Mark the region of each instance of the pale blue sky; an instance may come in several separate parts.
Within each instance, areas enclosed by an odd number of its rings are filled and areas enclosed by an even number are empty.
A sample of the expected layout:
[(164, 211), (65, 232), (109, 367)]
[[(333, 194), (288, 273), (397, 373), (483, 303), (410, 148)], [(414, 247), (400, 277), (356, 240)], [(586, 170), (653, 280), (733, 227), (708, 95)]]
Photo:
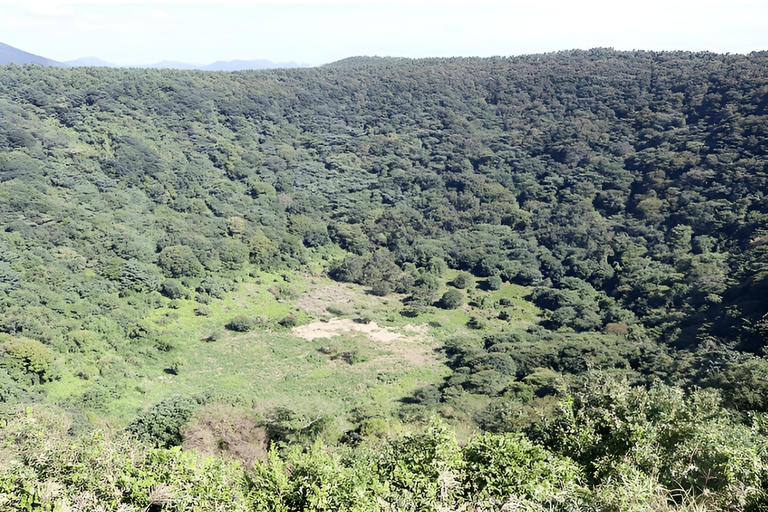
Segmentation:
[(639, 1), (575, 0), (441, 1), (428, 0), (379, 2), (363, 0), (211, 1), (73, 0), (0, 0), (0, 41), (61, 62), (92, 55), (124, 66), (169, 60), (204, 64), (219, 60), (266, 58), (273, 61), (293, 61), (316, 65), (355, 55), (382, 55), (417, 57), (517, 55), (577, 48), (608, 47), (624, 50), (702, 50), (737, 53), (768, 49), (768, 0), (651, 0)]

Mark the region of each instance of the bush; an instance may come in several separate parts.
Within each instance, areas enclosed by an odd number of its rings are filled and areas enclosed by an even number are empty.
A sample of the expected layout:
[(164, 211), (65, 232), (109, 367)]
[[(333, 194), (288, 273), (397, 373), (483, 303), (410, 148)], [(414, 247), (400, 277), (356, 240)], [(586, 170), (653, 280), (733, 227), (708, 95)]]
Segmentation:
[(253, 319), (244, 315), (238, 315), (228, 322), (225, 327), (229, 330), (239, 332), (247, 332), (251, 330), (255, 327), (255, 323)]
[(467, 323), (467, 326), (472, 329), (481, 330), (486, 327), (486, 321), (481, 318), (476, 316), (472, 316)]
[(445, 292), (438, 303), (439, 307), (446, 309), (455, 309), (459, 307), (463, 304), (464, 300), (464, 294), (460, 291), (456, 289), (452, 289)]
[(415, 402), (428, 407), (438, 404), (442, 398), (442, 394), (439, 388), (433, 385), (418, 388), (413, 394), (413, 399)]
[(386, 281), (379, 281), (372, 286), (371, 292), (373, 295), (381, 297), (387, 296), (392, 291), (392, 287), (390, 283)]
[(230, 238), (225, 238), (221, 243), (219, 247), (219, 257), (225, 269), (232, 270), (237, 270), (242, 268), (244, 264), (248, 259), (249, 255), (249, 250), (248, 246), (239, 240)]
[(160, 293), (166, 297), (170, 299), (179, 299), (186, 298), (186, 290), (178, 280), (172, 279), (168, 279), (163, 282), (160, 289)]
[(197, 316), (209, 316), (212, 314), (211, 310), (207, 306), (202, 305), (198, 306), (194, 309), (194, 314)]
[(491, 275), (487, 280), (487, 285), (489, 290), (498, 290), (501, 288), (502, 284), (502, 278), (497, 275)]
[(482, 434), (469, 442), (463, 451), (463, 457), (466, 465), (464, 486), (474, 497), (482, 499), (496, 498), (505, 500), (512, 496), (549, 504), (568, 504), (575, 507), (582, 500), (586, 493), (580, 482), (583, 478), (579, 466), (566, 457), (558, 456), (531, 442), (520, 434)]
[(140, 438), (148, 440), (160, 447), (180, 446), (182, 442), (181, 429), (187, 423), (198, 406), (203, 401), (192, 397), (176, 397), (163, 401), (141, 413), (128, 426), (126, 430)]
[(453, 279), (452, 284), (455, 288), (461, 289), (472, 288), (475, 286), (475, 280), (473, 276), (467, 272), (459, 272), (455, 278)]
[(292, 314), (289, 314), (281, 320), (280, 319), (279, 324), (283, 327), (290, 328), (294, 327), (298, 324), (298, 320), (296, 316)]

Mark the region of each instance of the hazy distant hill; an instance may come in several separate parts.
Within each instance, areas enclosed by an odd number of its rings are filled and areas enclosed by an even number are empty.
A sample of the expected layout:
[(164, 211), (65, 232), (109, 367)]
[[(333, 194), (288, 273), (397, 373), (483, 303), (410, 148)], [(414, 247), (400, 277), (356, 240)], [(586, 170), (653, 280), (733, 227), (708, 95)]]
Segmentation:
[(255, 59), (253, 60), (244, 60), (218, 61), (206, 66), (202, 69), (213, 71), (234, 71), (260, 69), (291, 68), (308, 67), (306, 64), (299, 64), (295, 62), (274, 62), (263, 59)]
[(47, 58), (26, 52), (6, 44), (0, 42), (0, 64), (4, 65), (13, 63), (21, 65), (24, 64), (36, 64), (46, 66), (67, 67), (67, 65)]
[[(195, 70), (218, 71), (235, 71), (261, 69), (294, 68), (309, 67), (309, 65), (292, 62), (274, 62), (264, 59), (217, 61), (210, 64), (193, 64), (182, 62), (165, 60), (155, 63), (143, 65), (125, 66), (127, 67), (158, 69)], [(56, 61), (20, 50), (6, 44), (0, 43), (0, 65), (11, 64), (34, 64), (59, 67), (109, 67), (114, 68), (122, 66), (94, 57), (85, 57), (65, 62)]]
[(143, 68), (168, 69), (191, 70), (220, 71), (235, 71), (261, 69), (290, 68), (309, 67), (305, 65), (292, 62), (274, 62), (264, 59), (256, 59), (252, 60), (243, 60), (219, 61), (206, 65), (193, 64), (175, 61), (164, 61), (148, 65), (136, 66)]
[(183, 62), (163, 60), (159, 62), (151, 64), (132, 66), (129, 67), (156, 69), (168, 69), (187, 70), (204, 69), (201, 65), (185, 63)]
[(66, 65), (73, 67), (121, 67), (113, 63), (105, 61), (96, 57), (85, 57), (65, 62)]
[(403, 57), (390, 57), (368, 56), (353, 56), (325, 64), (321, 67), (345, 68), (350, 69), (357, 69), (375, 67), (384, 67), (414, 60)]

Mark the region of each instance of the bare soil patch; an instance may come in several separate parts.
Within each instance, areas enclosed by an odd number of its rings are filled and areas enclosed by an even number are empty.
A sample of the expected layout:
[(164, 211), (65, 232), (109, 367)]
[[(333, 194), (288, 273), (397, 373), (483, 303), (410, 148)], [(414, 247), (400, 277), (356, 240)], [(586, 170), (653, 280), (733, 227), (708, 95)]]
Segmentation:
[(348, 319), (332, 319), (328, 321), (317, 321), (306, 325), (295, 327), (292, 333), (296, 336), (307, 340), (325, 339), (339, 336), (363, 334), (374, 343), (372, 348), (384, 348), (389, 354), (380, 356), (358, 366), (362, 368), (372, 366), (379, 366), (399, 360), (415, 366), (421, 366), (435, 362), (436, 358), (434, 351), (435, 345), (433, 340), (426, 338), (427, 326), (406, 325), (402, 329), (409, 334), (401, 334), (385, 327), (380, 326), (375, 322), (363, 323)]
[(205, 455), (225, 455), (242, 462), (246, 468), (251, 469), (258, 460), (266, 460), (268, 451), (268, 436), (266, 431), (260, 423), (246, 411), (225, 405), (218, 404), (211, 406), (203, 407), (199, 412), (197, 418), (184, 427), (182, 433), (184, 449), (194, 449)]
[(350, 319), (332, 319), (326, 322), (318, 321), (305, 325), (293, 328), (293, 334), (304, 339), (311, 340), (322, 338), (329, 338), (348, 333), (363, 333), (373, 340), (378, 342), (387, 343), (404, 339), (404, 335), (391, 331), (387, 328), (381, 327), (375, 322), (366, 323), (356, 322)]
[(358, 299), (358, 295), (354, 290), (350, 290), (347, 286), (340, 284), (332, 284), (322, 286), (312, 287), (297, 301), (296, 306), (306, 312), (317, 315), (324, 315), (328, 314), (328, 307), (332, 306), (346, 313), (352, 311), (353, 307), (353, 302)]

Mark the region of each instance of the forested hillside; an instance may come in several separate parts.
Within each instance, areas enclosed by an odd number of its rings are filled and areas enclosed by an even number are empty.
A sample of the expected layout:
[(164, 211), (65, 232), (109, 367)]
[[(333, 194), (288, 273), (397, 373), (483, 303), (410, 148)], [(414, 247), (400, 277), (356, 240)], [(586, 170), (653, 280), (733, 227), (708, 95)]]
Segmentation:
[[(768, 324), (768, 54), (618, 52), (599, 49), (510, 58), (418, 60), (356, 57), (318, 68), (228, 73), (137, 69), (0, 67), (0, 426), (0, 505), (27, 510), (210, 510), (499, 510), (505, 503), (516, 510), (761, 510), (768, 506), (768, 364), (764, 359)], [(392, 336), (374, 340), (347, 334), (316, 342), (298, 329), (336, 321)], [(203, 459), (189, 439), (201, 424), (219, 436), (215, 459)], [(263, 453), (246, 457), (220, 432), (221, 414), (241, 418), (227, 433)]]

